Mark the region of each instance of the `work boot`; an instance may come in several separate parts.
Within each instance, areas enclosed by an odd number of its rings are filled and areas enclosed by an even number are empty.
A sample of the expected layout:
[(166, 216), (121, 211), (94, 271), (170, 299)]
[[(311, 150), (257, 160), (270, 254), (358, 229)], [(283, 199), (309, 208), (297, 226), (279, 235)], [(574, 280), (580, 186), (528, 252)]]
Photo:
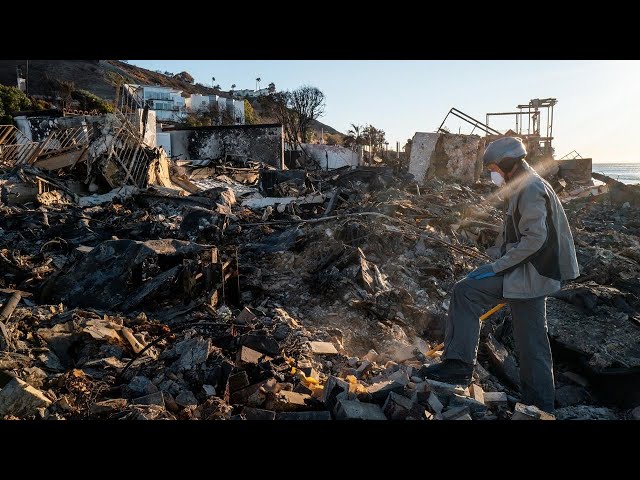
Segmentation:
[(423, 365), (418, 373), (423, 377), (445, 383), (468, 386), (471, 382), (474, 366), (457, 359), (446, 359), (440, 363), (431, 365)]

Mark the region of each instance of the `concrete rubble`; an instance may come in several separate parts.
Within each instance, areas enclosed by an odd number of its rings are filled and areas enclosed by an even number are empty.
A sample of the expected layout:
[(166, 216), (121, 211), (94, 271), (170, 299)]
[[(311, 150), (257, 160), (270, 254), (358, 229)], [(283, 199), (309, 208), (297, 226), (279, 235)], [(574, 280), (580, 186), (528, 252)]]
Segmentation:
[(37, 162), (4, 162), (0, 175), (0, 417), (5, 418), (45, 419), (358, 420), (468, 420), (637, 418), (640, 327), (640, 209), (625, 197), (624, 206), (606, 192), (596, 197), (563, 196), (575, 236), (582, 276), (548, 301), (549, 331), (556, 357), (557, 411), (544, 413), (520, 403), (518, 369), (508, 307), (483, 322), (478, 364), (469, 388), (426, 380), (419, 374), (422, 366), (439, 362), (451, 287), (470, 270), (484, 262), (483, 251), (494, 243), (502, 217), (490, 183), (476, 176), (478, 142), (451, 135), (438, 148), (434, 140), (429, 164), (417, 189), (414, 179), (384, 167), (350, 167), (329, 171), (280, 171), (259, 162), (178, 163), (150, 150), (140, 177), (121, 161), (135, 135), (115, 136), (124, 124), (116, 115), (98, 119), (95, 134), (72, 164), (48, 159), (49, 169), (39, 168)]
[(467, 184), (471, 184), (479, 178), (482, 167), (481, 159), (484, 148), (484, 143), (478, 135), (468, 135), (445, 133), (428, 133), (418, 132), (413, 136), (408, 172), (415, 177), (415, 181), (419, 184), (434, 178), (445, 179), (450, 179)]

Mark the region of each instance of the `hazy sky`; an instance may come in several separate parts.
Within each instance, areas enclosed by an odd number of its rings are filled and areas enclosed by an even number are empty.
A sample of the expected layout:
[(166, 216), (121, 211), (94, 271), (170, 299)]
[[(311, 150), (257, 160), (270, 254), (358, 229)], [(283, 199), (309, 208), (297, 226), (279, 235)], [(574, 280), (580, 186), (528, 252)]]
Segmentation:
[[(293, 89), (306, 83), (322, 89), (326, 97), (325, 115), (319, 120), (346, 134), (351, 124), (371, 124), (385, 131), (390, 148), (399, 140), (402, 146), (416, 131), (431, 132), (436, 130), (452, 106), (484, 122), (486, 112), (514, 111), (517, 104), (527, 104), (530, 99), (554, 97), (558, 100), (554, 113), (554, 145), (557, 159), (575, 149), (584, 157), (592, 157), (594, 162), (639, 162), (640, 157), (636, 152), (637, 127), (636, 117), (640, 111), (640, 61), (424, 61), (420, 60), (400, 61), (256, 60), (221, 61), (213, 60), (128, 60), (133, 64), (152, 70), (166, 70), (176, 73), (186, 70), (200, 83), (211, 86), (213, 76), (224, 91), (235, 83), (237, 89), (253, 89), (256, 85), (255, 79), (260, 76), (262, 88), (273, 82), (278, 90)], [(445, 125), (453, 132), (469, 133), (472, 127), (467, 124), (457, 123), (451, 117)], [(494, 125), (500, 130), (516, 126), (506, 123)]]

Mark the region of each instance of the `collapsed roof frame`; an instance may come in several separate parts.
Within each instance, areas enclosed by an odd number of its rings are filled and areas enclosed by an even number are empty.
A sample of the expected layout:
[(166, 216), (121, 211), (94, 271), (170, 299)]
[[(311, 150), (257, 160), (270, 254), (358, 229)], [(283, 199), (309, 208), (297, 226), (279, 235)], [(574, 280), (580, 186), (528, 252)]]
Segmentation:
[(454, 107), (452, 107), (445, 117), (437, 131), (437, 133), (451, 133), (443, 127), (450, 114), (474, 126), (470, 134), (477, 128), (483, 131), (487, 135), (493, 134), (494, 135), (501, 135), (500, 132), (490, 127), (486, 124), (476, 119)]
[[(450, 114), (470, 124), (473, 128), (470, 134), (477, 128), (483, 132), (487, 138), (493, 140), (497, 138), (512, 134), (520, 136), (531, 145), (531, 142), (538, 145), (543, 155), (552, 154), (553, 126), (553, 114), (554, 106), (559, 102), (554, 98), (546, 98), (542, 99), (533, 99), (527, 104), (517, 105), (518, 111), (514, 112), (491, 112), (486, 114), (486, 119), (484, 123), (454, 107), (451, 108), (438, 128), (436, 133), (450, 133), (444, 126)], [(515, 116), (515, 130), (509, 130), (505, 133), (500, 132), (489, 125), (491, 116)], [(546, 125), (546, 136), (540, 136), (542, 109), (546, 109), (547, 114)], [(525, 115), (527, 125), (526, 134), (524, 130)]]
[[(522, 104), (517, 106), (518, 112), (494, 112), (486, 114), (486, 125), (489, 127), (490, 117), (495, 116), (515, 116), (515, 128), (514, 132), (521, 137), (538, 137), (538, 141), (544, 152), (552, 152), (551, 146), (553, 138), (553, 118), (554, 106), (559, 102), (554, 98), (545, 98), (543, 99), (533, 99), (527, 104)], [(546, 135), (541, 137), (541, 125), (542, 109), (546, 109)], [(527, 129), (525, 134), (524, 127), (525, 120), (526, 115)]]
[[(32, 166), (49, 170), (55, 170), (66, 167), (72, 167), (85, 160), (89, 166), (87, 176), (91, 175), (95, 160), (99, 160), (96, 165), (109, 185), (113, 188), (126, 184), (143, 188), (147, 186), (149, 168), (156, 156), (154, 149), (145, 143), (144, 134), (131, 120), (136, 114), (126, 114), (116, 108), (114, 113), (101, 116), (103, 123), (85, 120), (78, 126), (52, 129), (46, 138), (38, 142), (31, 141), (24, 133), (12, 125), (0, 125), (0, 164), (12, 166)], [(110, 130), (108, 134), (101, 131), (106, 125)]]

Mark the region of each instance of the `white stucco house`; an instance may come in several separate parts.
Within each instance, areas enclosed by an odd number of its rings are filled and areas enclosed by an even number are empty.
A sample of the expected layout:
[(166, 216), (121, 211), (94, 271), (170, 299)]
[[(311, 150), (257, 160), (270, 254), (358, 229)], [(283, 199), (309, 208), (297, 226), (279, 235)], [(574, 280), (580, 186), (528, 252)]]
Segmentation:
[(125, 90), (129, 96), (133, 97), (140, 108), (148, 103), (150, 109), (155, 110), (157, 121), (174, 122), (183, 122), (188, 113), (201, 111), (209, 109), (211, 104), (217, 103), (220, 111), (231, 111), (236, 124), (245, 124), (244, 100), (238, 100), (211, 95), (192, 94), (185, 98), (182, 91), (168, 87), (148, 85), (124, 84)]
[(185, 98), (182, 97), (182, 91), (166, 87), (160, 86), (129, 84), (124, 85), (126, 93), (134, 99), (139, 107), (143, 107), (147, 103), (150, 109), (155, 110), (157, 121), (167, 121), (180, 122), (186, 115), (186, 107)]
[(260, 96), (266, 96), (272, 93), (268, 88), (262, 88), (264, 89), (254, 90), (250, 89), (234, 90), (233, 95), (237, 97), (245, 97), (256, 98)]

